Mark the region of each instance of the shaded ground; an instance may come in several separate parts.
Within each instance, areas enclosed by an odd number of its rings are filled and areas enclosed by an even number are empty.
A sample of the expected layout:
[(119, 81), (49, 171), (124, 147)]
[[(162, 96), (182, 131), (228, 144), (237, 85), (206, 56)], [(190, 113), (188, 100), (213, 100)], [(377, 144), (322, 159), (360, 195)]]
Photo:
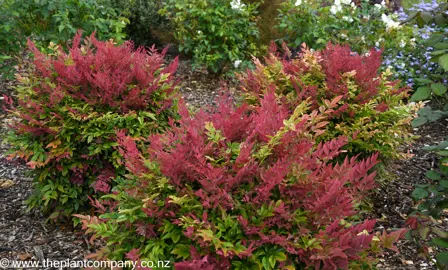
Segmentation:
[[(39, 212), (25, 213), (23, 202), (29, 195), (31, 191), (31, 178), (25, 175), (26, 169), (20, 162), (9, 162), (5, 158), (6, 145), (0, 145), (0, 258), (7, 258), (15, 260), (34, 260), (46, 258), (53, 260), (80, 260), (92, 250), (82, 232), (46, 223), (45, 218)], [(395, 163), (390, 167), (397, 175), (395, 180), (380, 188), (372, 197), (374, 211), (371, 216), (379, 219), (378, 229), (403, 227), (406, 217), (414, 203), (410, 196), (415, 184), (428, 182), (423, 173), (435, 166), (436, 162), (436, 156), (428, 152), (420, 150), (424, 145), (431, 145), (440, 142), (448, 133), (446, 122), (440, 121), (416, 130), (416, 134), (422, 136), (408, 149), (415, 155), (412, 159)], [(180, 81), (180, 89), (185, 100), (188, 104), (196, 108), (214, 104), (216, 98), (219, 94), (220, 84), (218, 80), (210, 78), (205, 72), (192, 71), (187, 62), (181, 61), (178, 73)], [(399, 243), (400, 255), (389, 251), (380, 261), (378, 269), (434, 269), (433, 263), (427, 259), (417, 257), (417, 251), (413, 243), (404, 240)], [(7, 124), (9, 120), (0, 108), (0, 138), (7, 130)], [(10, 93), (11, 83), (0, 82), (0, 93)], [(439, 224), (447, 229), (447, 219)]]
[[(424, 175), (427, 171), (436, 167), (438, 158), (436, 154), (420, 149), (425, 146), (437, 144), (445, 139), (448, 135), (448, 130), (446, 120), (441, 121), (427, 125), (414, 130), (415, 134), (421, 136), (408, 150), (415, 155), (412, 159), (396, 162), (392, 165), (391, 170), (397, 175), (395, 180), (380, 188), (372, 197), (374, 208), (373, 216), (377, 218), (379, 227), (392, 228), (397, 228), (404, 227), (407, 216), (415, 204), (411, 196), (415, 184), (422, 184), (431, 182)], [(398, 245), (400, 253), (388, 252), (386, 256), (377, 267), (381, 269), (435, 269), (434, 262), (432, 261), (437, 253), (437, 248), (429, 249), (431, 259), (419, 256), (416, 246), (411, 242), (403, 239)], [(445, 218), (439, 222), (438, 226), (448, 232), (448, 219)]]

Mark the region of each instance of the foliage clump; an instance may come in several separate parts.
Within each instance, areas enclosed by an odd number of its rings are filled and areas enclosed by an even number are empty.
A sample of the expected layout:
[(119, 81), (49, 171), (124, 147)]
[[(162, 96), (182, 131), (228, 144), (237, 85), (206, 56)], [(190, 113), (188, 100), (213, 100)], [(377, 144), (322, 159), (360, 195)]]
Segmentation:
[[(165, 51), (158, 53), (154, 48), (148, 51), (142, 48), (134, 50), (131, 41), (117, 47), (112, 41), (106, 42), (98, 41), (93, 35), (86, 39), (85, 45), (81, 45), (81, 31), (74, 38), (72, 47), (66, 53), (60, 47), (48, 55), (40, 52), (33, 43), (29, 41), (29, 47), (35, 57), (33, 68), (29, 72), (18, 77), (20, 83), (17, 89), (17, 106), (8, 110), (17, 120), (13, 125), (7, 140), (11, 145), (11, 157), (19, 157), (25, 159), (35, 172), (34, 185), (35, 192), (28, 202), (30, 208), (39, 207), (52, 212), (51, 217), (66, 216), (83, 210), (88, 204), (88, 197), (97, 193), (108, 193), (112, 184), (112, 179), (124, 171), (123, 160), (116, 148), (115, 135), (116, 129), (125, 129), (134, 137), (147, 136), (151, 133), (164, 130), (168, 125), (169, 118), (175, 116), (176, 107), (173, 75), (177, 66), (177, 57), (169, 66), (164, 66)], [(6, 99), (13, 106), (11, 98)]]
[(254, 59), (255, 69), (238, 75), (242, 83), (242, 88), (246, 93), (246, 99), (254, 105), (258, 102), (259, 97), (274, 89), (279, 101), (289, 105), (293, 108), (305, 100), (309, 100), (312, 104), (311, 109), (315, 109), (324, 104), (326, 99), (338, 98), (337, 106), (331, 116), (324, 135), (318, 140), (327, 141), (342, 135), (348, 137), (349, 141), (346, 147), (350, 155), (380, 153), (381, 157), (388, 158), (399, 158), (407, 155), (400, 152), (399, 146), (410, 141), (412, 137), (409, 124), (420, 104), (404, 104), (404, 99), (408, 96), (406, 88), (400, 88), (397, 81), (389, 81), (390, 71), (378, 72), (381, 65), (381, 52), (373, 49), (367, 54), (362, 55), (352, 52), (348, 46), (329, 44), (324, 50), (318, 51), (309, 50), (305, 47), (297, 57), (292, 57), (286, 47), (286, 58), (279, 55), (276, 47), (272, 46), (269, 55), (264, 59), (265, 65), (258, 59)]

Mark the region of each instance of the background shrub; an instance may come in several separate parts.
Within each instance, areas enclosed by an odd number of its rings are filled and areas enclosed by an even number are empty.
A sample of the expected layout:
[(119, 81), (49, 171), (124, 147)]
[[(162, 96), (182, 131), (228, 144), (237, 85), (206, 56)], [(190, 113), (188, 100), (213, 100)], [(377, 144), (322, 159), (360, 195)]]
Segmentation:
[(109, 1), (105, 0), (37, 0), (33, 1), (13, 0), (7, 0), (0, 3), (0, 18), (3, 22), (0, 26), (0, 65), (2, 65), (4, 73), (11, 79), (12, 73), (11, 64), (2, 64), (1, 61), (12, 57), (23, 49), (27, 37), (32, 38), (40, 49), (46, 50), (50, 42), (63, 45), (76, 34), (77, 29), (82, 29), (89, 34), (95, 31), (97, 37), (101, 40), (113, 39), (119, 43), (123, 42), (125, 35), (123, 30), (129, 21), (126, 17), (121, 17), (119, 12), (115, 9), (111, 7)]
[(387, 15), (387, 7), (379, 4), (372, 5), (366, 0), (358, 1), (359, 6), (350, 0), (335, 0), (333, 4), (328, 5), (326, 1), (285, 1), (280, 10), (277, 27), (283, 35), (282, 40), (290, 46), (295, 48), (299, 47), (302, 43), (306, 43), (308, 47), (315, 49), (321, 49), (325, 47), (328, 42), (339, 44), (350, 44), (352, 50), (359, 53), (365, 53), (375, 46), (378, 48), (384, 47), (387, 49), (392, 48), (396, 51), (399, 47), (401, 42), (405, 42), (409, 46), (409, 41), (413, 36), (412, 28), (399, 25), (398, 19), (392, 15)]
[[(102, 215), (98, 217), (77, 215), (84, 222), (84, 228), (107, 241), (107, 246), (95, 255), (116, 260), (127, 258), (131, 260), (170, 260), (177, 269), (299, 269), (307, 266), (326, 269), (352, 269), (369, 265), (373, 262), (371, 255), (381, 252), (381, 248), (394, 248), (392, 243), (398, 239), (403, 231), (375, 235), (372, 231), (375, 221), (369, 220), (352, 224), (349, 217), (358, 211), (354, 207), (374, 185), (374, 173), (368, 173), (376, 163), (376, 155), (359, 162), (354, 158), (347, 158), (340, 164), (332, 165), (331, 161), (341, 153), (341, 147), (348, 142), (346, 137), (339, 137), (326, 143), (316, 144), (316, 139), (325, 134), (325, 126), (337, 106), (337, 100), (329, 101), (318, 109), (308, 113), (308, 103), (301, 103), (291, 115), (287, 106), (278, 104), (272, 90), (259, 101), (261, 105), (253, 109), (245, 105), (236, 109), (224, 102), (212, 115), (201, 112), (192, 117), (182, 105), (180, 124), (164, 135), (151, 136), (149, 149), (140, 153), (134, 141), (119, 131), (118, 136), (127, 167), (134, 177), (118, 186), (114, 193), (103, 197), (105, 203), (95, 202)], [(149, 155), (150, 159), (141, 159), (142, 155)]]
[(237, 0), (212, 0), (208, 1), (200, 0), (168, 0), (165, 5), (161, 13), (168, 17), (173, 25), (174, 29), (174, 35), (179, 45), (179, 50), (193, 56), (193, 67), (204, 66), (210, 71), (214, 73), (221, 73), (225, 67), (234, 68), (244, 65), (244, 61), (249, 59), (251, 54), (255, 54), (258, 50), (255, 42), (260, 34), (256, 24), (256, 9), (257, 5), (251, 4), (244, 4)]
[(149, 53), (142, 48), (133, 51), (133, 44), (129, 42), (117, 47), (111, 42), (100, 42), (92, 36), (87, 39), (85, 46), (80, 46), (82, 33), (78, 33), (68, 54), (60, 49), (49, 55), (40, 52), (31, 41), (29, 46), (35, 56), (33, 69), (19, 77), (20, 85), (16, 88), (18, 106), (10, 110), (11, 114), (18, 119), (7, 139), (11, 146), (11, 156), (20, 157), (26, 160), (28, 165), (34, 169), (34, 195), (27, 201), (30, 208), (41, 207), (46, 211), (52, 212), (51, 218), (68, 216), (74, 212), (82, 211), (88, 204), (88, 196), (92, 196), (96, 193), (108, 193), (112, 184), (111, 178), (123, 173), (122, 158), (116, 150), (115, 133), (117, 129), (126, 129), (132, 137), (139, 137), (163, 130), (168, 126), (169, 117), (175, 116), (173, 98), (173, 74), (177, 66), (177, 59), (167, 67), (163, 66), (165, 52), (157, 53), (153, 48)]
[(314, 52), (303, 48), (303, 53), (295, 58), (289, 59), (290, 53), (285, 59), (275, 53), (277, 47), (273, 46), (263, 65), (259, 60), (253, 61), (257, 69), (238, 75), (242, 83), (242, 88), (246, 93), (246, 99), (256, 103), (259, 97), (274, 89), (280, 101), (290, 105), (292, 109), (305, 100), (310, 99), (313, 109), (325, 104), (325, 99), (333, 99), (339, 97), (338, 106), (331, 118), (325, 134), (321, 139), (326, 141), (342, 135), (347, 136), (349, 141), (346, 147), (350, 154), (358, 154), (367, 155), (378, 151), (383, 158), (397, 158), (407, 156), (399, 151), (399, 145), (410, 141), (409, 124), (420, 105), (410, 104), (405, 106), (403, 99), (407, 97), (407, 90), (399, 87), (398, 82), (392, 82), (388, 80), (392, 74), (388, 71), (380, 73), (379, 69), (381, 65), (381, 51), (371, 50), (368, 55), (362, 56), (352, 52), (348, 46), (334, 45), (329, 44), (325, 50)]
[(165, 16), (159, 14), (159, 10), (163, 7), (163, 1), (159, 0), (111, 0), (114, 7), (123, 12), (129, 20), (129, 24), (126, 25), (125, 31), (127, 35), (134, 43), (138, 45), (151, 46), (155, 44), (162, 46), (174, 40), (172, 29), (168, 20)]

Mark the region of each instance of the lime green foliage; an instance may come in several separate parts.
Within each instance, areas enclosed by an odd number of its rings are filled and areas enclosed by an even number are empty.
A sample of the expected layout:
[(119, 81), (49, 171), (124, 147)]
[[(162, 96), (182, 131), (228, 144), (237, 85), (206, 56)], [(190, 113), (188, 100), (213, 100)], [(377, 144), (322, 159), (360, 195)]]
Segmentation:
[(210, 71), (214, 73), (221, 73), (226, 67), (231, 68), (242, 67), (252, 54), (256, 54), (258, 50), (255, 43), (258, 37), (259, 33), (256, 23), (256, 4), (244, 4), (236, 0), (199, 0), (168, 0), (161, 12), (169, 18), (174, 28), (174, 35), (178, 42), (180, 51), (182, 51), (193, 56), (194, 67), (204, 66)]
[[(126, 18), (120, 16), (119, 12), (109, 6), (109, 2), (105, 0), (20, 0), (6, 0), (0, 2), (0, 19), (2, 22), (0, 25), (0, 67), (2, 64), (2, 60), (12, 57), (23, 49), (27, 37), (31, 37), (41, 49), (46, 49), (50, 42), (57, 44), (64, 44), (75, 34), (78, 29), (83, 29), (85, 33), (89, 34), (96, 30), (97, 37), (101, 40), (106, 40), (111, 38), (120, 43), (124, 40), (125, 36), (123, 30), (128, 22)], [(11, 78), (12, 70), (10, 65), (5, 65), (2, 70), (7, 72)]]

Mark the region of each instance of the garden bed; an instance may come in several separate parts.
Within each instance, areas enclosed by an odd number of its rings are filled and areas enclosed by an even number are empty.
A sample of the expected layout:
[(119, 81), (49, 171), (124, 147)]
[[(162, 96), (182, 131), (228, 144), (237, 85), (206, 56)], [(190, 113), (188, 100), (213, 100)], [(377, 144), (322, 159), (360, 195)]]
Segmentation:
[[(0, 191), (0, 249), (0, 258), (7, 258), (19, 260), (33, 260), (45, 258), (52, 260), (80, 260), (100, 246), (90, 245), (84, 233), (69, 226), (49, 224), (43, 215), (36, 211), (25, 213), (25, 207), (23, 203), (31, 192), (31, 177), (27, 175), (27, 170), (23, 163), (16, 161), (7, 161), (4, 154), (7, 149), (7, 145), (2, 145), (0, 149), (0, 181), (11, 180)], [(436, 144), (444, 139), (448, 134), (444, 120), (414, 130), (415, 134), (421, 136), (408, 150), (415, 155), (412, 159), (396, 162), (388, 168), (397, 175), (394, 180), (377, 189), (371, 198), (373, 206), (372, 218), (378, 219), (377, 229), (390, 228), (401, 228), (405, 226), (405, 219), (414, 203), (411, 196), (415, 184), (421, 184), (428, 181), (424, 176), (425, 172), (435, 166), (437, 157), (429, 152), (421, 150), (423, 146)], [(192, 72), (188, 61), (181, 61), (177, 75), (181, 82), (180, 87), (183, 97), (188, 104), (197, 108), (215, 104), (214, 100), (219, 94), (220, 84), (217, 79), (209, 77), (206, 73), (198, 71)], [(413, 242), (403, 240), (398, 243), (400, 253), (388, 252), (379, 260), (378, 269), (435, 269), (434, 264), (430, 259), (418, 257), (418, 251)], [(2, 136), (8, 131), (7, 125), (10, 121), (2, 110), (1, 119), (1, 132)], [(11, 94), (11, 83), (3, 81), (0, 87), (0, 93)], [(447, 219), (440, 221), (440, 226), (447, 230)], [(437, 250), (433, 250), (429, 255), (434, 255)]]

